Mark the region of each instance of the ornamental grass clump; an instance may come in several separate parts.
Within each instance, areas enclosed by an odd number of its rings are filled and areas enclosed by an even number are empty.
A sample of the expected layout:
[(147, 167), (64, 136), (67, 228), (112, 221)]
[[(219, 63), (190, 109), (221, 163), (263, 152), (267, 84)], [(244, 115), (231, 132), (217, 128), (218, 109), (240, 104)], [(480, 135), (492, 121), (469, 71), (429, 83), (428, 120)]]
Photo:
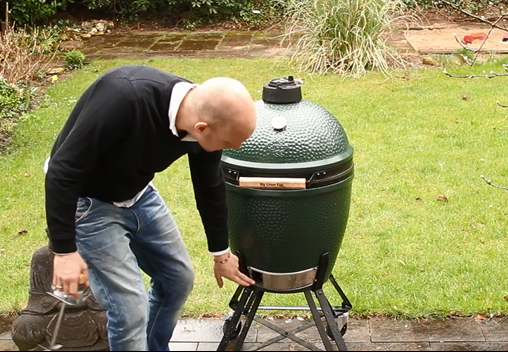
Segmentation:
[(386, 73), (391, 62), (403, 64), (402, 60), (395, 50), (387, 45), (386, 40), (395, 20), (404, 18), (396, 14), (401, 10), (404, 3), (400, 0), (290, 0), (285, 3), (288, 18), (283, 39), (289, 39), (288, 47), (290, 60), (298, 69), (315, 74), (323, 74), (332, 72), (339, 75), (357, 77), (369, 70), (379, 70)]

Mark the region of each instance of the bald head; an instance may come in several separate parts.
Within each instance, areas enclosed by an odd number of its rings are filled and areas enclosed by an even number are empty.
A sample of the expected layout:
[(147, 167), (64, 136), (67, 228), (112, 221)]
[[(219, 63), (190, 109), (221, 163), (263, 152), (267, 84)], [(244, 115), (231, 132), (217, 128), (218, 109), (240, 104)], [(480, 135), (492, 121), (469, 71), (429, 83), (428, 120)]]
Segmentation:
[(196, 98), (197, 96), (196, 105), (198, 115), (214, 129), (217, 125), (221, 128), (226, 128), (226, 129), (244, 126), (247, 127), (253, 127), (255, 120), (255, 112), (254, 103), (248, 91), (244, 85), (236, 79), (224, 77), (215, 77), (204, 82), (196, 88)]
[(184, 112), (186, 123), (192, 123), (187, 130), (201, 145), (206, 150), (215, 150), (227, 148), (239, 148), (244, 141), (252, 135), (256, 126), (256, 111), (253, 99), (244, 85), (236, 79), (224, 77), (214, 77), (193, 88), (185, 99), (185, 110), (188, 114)]

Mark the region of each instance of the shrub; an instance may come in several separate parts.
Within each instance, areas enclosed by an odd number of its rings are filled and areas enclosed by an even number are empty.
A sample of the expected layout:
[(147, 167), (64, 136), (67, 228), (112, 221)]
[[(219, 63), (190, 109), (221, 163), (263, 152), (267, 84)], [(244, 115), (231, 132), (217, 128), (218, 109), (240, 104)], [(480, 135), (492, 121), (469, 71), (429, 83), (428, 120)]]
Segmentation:
[(74, 69), (80, 69), (84, 66), (85, 55), (79, 50), (77, 48), (66, 53), (64, 59), (65, 60), (67, 69), (71, 70)]
[(49, 55), (45, 53), (44, 49), (39, 44), (37, 32), (29, 33), (22, 29), (17, 29), (10, 27), (0, 34), (0, 77), (3, 77), (9, 84), (16, 84), (20, 82), (27, 82), (37, 78), (41, 72), (45, 72), (51, 63), (57, 52)]
[(12, 27), (8, 27), (5, 31), (0, 33), (0, 153), (8, 143), (10, 134), (14, 127), (18, 118), (30, 109), (30, 105), (37, 96), (37, 86), (56, 54), (56, 51), (50, 54), (45, 54), (45, 49), (39, 45), (39, 33), (35, 30), (30, 33), (22, 29), (16, 30)]
[(5, 10), (5, 2), (9, 3), (9, 18), (19, 24), (34, 23), (34, 21), (44, 20), (55, 14), (60, 10), (65, 10), (67, 5), (73, 0), (53, 0), (49, 1), (41, 0), (20, 0), (14, 1), (0, 1), (0, 8)]
[(18, 86), (13, 84), (9, 84), (4, 77), (0, 77), (0, 118), (11, 118), (19, 116), (23, 112), (27, 110), (29, 105), (30, 99), (27, 89)]
[[(244, 0), (240, 1), (236, 0), (187, 0), (87, 0), (82, 2), (91, 10), (105, 10), (111, 12), (116, 16), (124, 20), (137, 20), (142, 16), (153, 14), (159, 17), (169, 17), (173, 20), (180, 20), (185, 28), (192, 29), (202, 24), (209, 23), (216, 23), (225, 20), (242, 21), (250, 24), (254, 27), (266, 22), (267, 17), (274, 18), (274, 2), (271, 0)], [(252, 16), (252, 9), (262, 10), (260, 15)]]

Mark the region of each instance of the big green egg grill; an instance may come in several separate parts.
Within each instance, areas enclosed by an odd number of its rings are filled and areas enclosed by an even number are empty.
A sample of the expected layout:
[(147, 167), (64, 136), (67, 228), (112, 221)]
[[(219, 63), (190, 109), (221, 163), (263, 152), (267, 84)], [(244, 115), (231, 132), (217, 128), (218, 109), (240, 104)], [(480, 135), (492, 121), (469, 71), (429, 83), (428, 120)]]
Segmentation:
[[(242, 253), (249, 270), (260, 285), (273, 290), (290, 290), (302, 288), (313, 283), (320, 257), (324, 253), (329, 253), (329, 263), (325, 278), (329, 276), (339, 251), (348, 221), (353, 175), (353, 149), (342, 125), (328, 110), (313, 102), (302, 99), (301, 83), (283, 78), (270, 81), (263, 89), (263, 99), (255, 102), (257, 114), (257, 126), (251, 137), (246, 140), (238, 150), (230, 149), (224, 150), (222, 160), (229, 211), (229, 232), (231, 249)], [(283, 87), (276, 89), (277, 83)]]
[[(237, 149), (224, 149), (221, 163), (225, 179), (229, 216), (228, 225), (230, 246), (233, 252), (238, 254), (244, 271), (257, 282), (252, 289), (262, 292), (290, 293), (312, 290), (329, 279), (341, 246), (349, 217), (352, 183), (354, 175), (353, 148), (340, 121), (322, 106), (302, 98), (302, 82), (290, 76), (274, 79), (264, 85), (262, 99), (255, 102), (257, 117), (257, 125), (253, 134)], [(334, 286), (343, 293), (333, 279)]]

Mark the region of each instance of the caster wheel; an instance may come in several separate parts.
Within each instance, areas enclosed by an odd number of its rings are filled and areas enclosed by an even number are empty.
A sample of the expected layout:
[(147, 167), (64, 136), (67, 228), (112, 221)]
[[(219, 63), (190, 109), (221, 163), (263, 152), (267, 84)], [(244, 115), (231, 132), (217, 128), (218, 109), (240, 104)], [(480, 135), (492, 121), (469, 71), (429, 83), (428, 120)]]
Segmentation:
[[(231, 340), (237, 338), (240, 332), (242, 327), (242, 323), (239, 321), (235, 330), (233, 331), (231, 336), (230, 337)], [(223, 327), (223, 333), (226, 334), (226, 333), (230, 327), (231, 323), (231, 319), (227, 319), (224, 324)]]
[[(334, 340), (334, 338), (331, 330), (328, 324), (326, 326), (326, 331), (328, 336), (333, 340)], [(347, 322), (342, 328), (340, 331), (341, 336), (344, 336), (347, 331)]]

